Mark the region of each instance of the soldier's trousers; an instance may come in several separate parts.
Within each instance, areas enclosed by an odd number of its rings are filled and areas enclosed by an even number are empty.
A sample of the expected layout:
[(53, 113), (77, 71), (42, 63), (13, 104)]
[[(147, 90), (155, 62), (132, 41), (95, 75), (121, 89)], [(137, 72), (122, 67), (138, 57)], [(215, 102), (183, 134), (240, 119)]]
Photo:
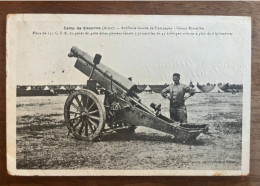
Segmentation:
[(186, 106), (184, 105), (176, 107), (175, 107), (171, 105), (170, 108), (170, 118), (175, 121), (182, 123), (187, 123), (187, 113)]

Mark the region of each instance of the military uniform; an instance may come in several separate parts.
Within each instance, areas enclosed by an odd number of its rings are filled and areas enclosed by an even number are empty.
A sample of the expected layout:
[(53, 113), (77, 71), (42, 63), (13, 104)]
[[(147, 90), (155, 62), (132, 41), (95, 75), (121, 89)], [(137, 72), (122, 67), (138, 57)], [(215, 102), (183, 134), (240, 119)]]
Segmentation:
[(170, 118), (175, 121), (179, 121), (181, 123), (187, 123), (187, 111), (186, 109), (184, 97), (185, 93), (189, 93), (194, 92), (191, 88), (183, 84), (179, 84), (172, 84), (161, 91), (161, 95), (165, 98), (166, 98), (168, 92), (170, 95)]

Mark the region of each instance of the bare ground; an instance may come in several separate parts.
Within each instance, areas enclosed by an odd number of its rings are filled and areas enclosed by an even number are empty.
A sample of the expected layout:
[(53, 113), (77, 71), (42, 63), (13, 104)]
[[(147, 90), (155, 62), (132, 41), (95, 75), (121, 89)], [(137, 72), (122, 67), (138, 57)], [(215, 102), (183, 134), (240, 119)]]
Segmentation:
[[(89, 142), (76, 140), (73, 136), (67, 136), (67, 129), (63, 121), (63, 106), (67, 96), (45, 97), (21, 97), (17, 98), (17, 169), (125, 169), (132, 170), (136, 169), (171, 170), (185, 170), (189, 169), (210, 170), (239, 170), (241, 165), (242, 101), (242, 93), (233, 95), (226, 93), (221, 94), (217, 93), (209, 94), (198, 94), (187, 100), (186, 104), (188, 111), (188, 121), (192, 123), (205, 124), (209, 124), (211, 136), (202, 134), (191, 144), (185, 144), (177, 143), (172, 135), (167, 134), (151, 129), (139, 126), (133, 134), (120, 131), (106, 134), (97, 142)], [(161, 98), (159, 94), (141, 94), (143, 103), (148, 104), (152, 101), (156, 103), (162, 103), (163, 107), (163, 112), (168, 116), (168, 107), (169, 103)]]

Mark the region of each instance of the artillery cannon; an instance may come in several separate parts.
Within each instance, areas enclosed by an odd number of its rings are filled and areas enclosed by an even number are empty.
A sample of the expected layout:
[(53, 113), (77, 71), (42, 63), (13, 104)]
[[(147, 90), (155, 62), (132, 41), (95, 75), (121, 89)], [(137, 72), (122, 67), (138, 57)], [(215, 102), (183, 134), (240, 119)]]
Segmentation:
[[(68, 136), (71, 132), (75, 138), (90, 141), (95, 140), (108, 130), (113, 130), (122, 127), (127, 127), (131, 132), (138, 126), (143, 126), (155, 129), (173, 135), (178, 141), (185, 142), (195, 140), (200, 133), (205, 133), (208, 129), (206, 125), (192, 125), (190, 124), (182, 125), (162, 115), (160, 105), (151, 104), (152, 109), (142, 104), (140, 99), (137, 94), (138, 92), (137, 86), (131, 81), (113, 70), (102, 64), (100, 64), (101, 56), (102, 55), (96, 54), (94, 58), (85, 52), (76, 47), (72, 47), (68, 57), (77, 57), (75, 67), (89, 78), (85, 89), (78, 90), (69, 95), (64, 106), (64, 118), (69, 131)], [(101, 96), (97, 94), (97, 84), (104, 89), (104, 95), (101, 99)]]

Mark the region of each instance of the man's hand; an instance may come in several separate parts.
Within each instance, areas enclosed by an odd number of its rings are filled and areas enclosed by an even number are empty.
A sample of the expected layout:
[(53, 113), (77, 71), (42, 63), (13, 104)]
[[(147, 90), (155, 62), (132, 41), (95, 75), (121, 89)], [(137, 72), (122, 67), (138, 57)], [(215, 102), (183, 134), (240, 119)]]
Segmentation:
[(165, 98), (169, 100), (171, 100), (170, 96), (167, 95)]
[(195, 92), (190, 92), (191, 97), (192, 96), (195, 95)]

